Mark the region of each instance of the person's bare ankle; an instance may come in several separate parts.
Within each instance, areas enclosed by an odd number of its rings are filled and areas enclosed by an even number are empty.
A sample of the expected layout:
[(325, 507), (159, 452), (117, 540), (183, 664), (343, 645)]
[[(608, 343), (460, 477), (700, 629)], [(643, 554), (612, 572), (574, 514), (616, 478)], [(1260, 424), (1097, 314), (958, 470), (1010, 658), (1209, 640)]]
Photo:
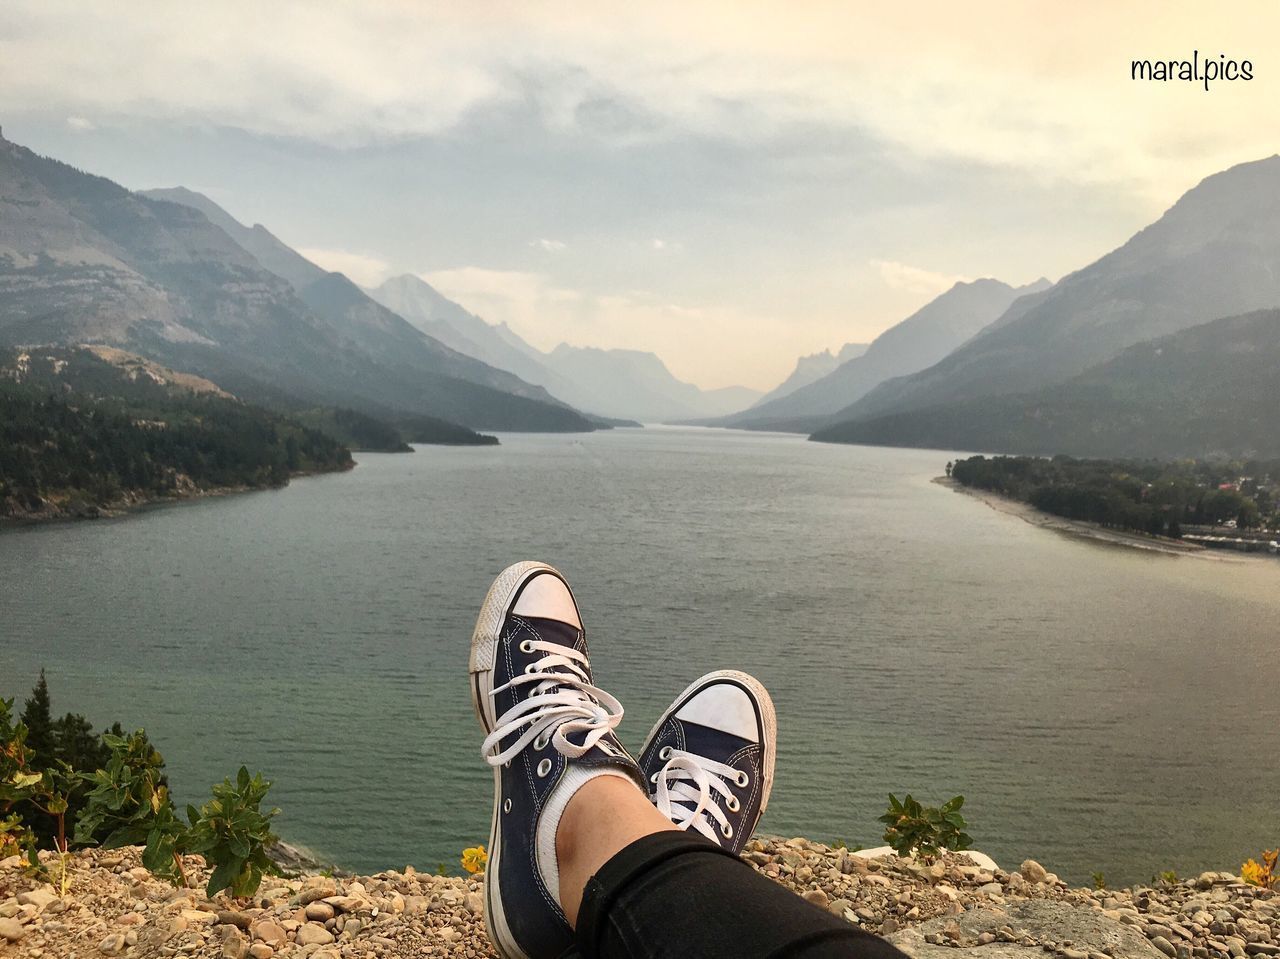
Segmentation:
[(632, 781), (621, 776), (598, 776), (581, 787), (570, 800), (559, 822), (556, 835), (556, 852), (560, 876), (560, 904), (570, 924), (576, 926), (586, 881), (617, 853), (634, 841), (657, 832), (675, 830), (673, 823), (657, 811), (648, 798)]

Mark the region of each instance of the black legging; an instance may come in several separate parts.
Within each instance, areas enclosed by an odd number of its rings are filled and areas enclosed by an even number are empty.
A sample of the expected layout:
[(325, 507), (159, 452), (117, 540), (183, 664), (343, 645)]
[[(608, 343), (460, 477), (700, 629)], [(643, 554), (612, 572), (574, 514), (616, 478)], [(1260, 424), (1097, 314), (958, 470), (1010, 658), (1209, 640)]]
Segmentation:
[(855, 957), (859, 959), (904, 959), (904, 954), (885, 941), (809, 903), (787, 889), (761, 875), (737, 857), (701, 837), (668, 830), (634, 841), (609, 860), (586, 884), (576, 932), (577, 947), (564, 957), (579, 955), (592, 959), (649, 959), (653, 957), (730, 957), (746, 959)]

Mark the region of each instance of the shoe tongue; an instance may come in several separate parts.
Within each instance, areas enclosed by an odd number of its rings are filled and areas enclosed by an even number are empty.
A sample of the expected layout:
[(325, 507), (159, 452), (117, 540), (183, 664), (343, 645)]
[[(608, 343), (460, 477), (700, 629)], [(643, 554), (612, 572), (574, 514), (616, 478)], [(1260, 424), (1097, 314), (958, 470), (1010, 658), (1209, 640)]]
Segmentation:
[(532, 617), (522, 617), (534, 630), (543, 641), (577, 649), (580, 643), (581, 633), (577, 628), (557, 620)]
[(681, 720), (684, 733), (684, 750), (695, 755), (711, 758), (724, 762), (730, 756), (751, 745), (751, 741), (720, 730)]

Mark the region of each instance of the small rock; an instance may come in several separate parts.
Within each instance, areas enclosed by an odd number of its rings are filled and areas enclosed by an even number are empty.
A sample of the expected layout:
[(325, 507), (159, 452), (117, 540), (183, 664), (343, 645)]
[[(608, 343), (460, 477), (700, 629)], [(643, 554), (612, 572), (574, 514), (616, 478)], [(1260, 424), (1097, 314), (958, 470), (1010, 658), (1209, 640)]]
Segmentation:
[(365, 900), (350, 896), (331, 896), (326, 898), (322, 901), (331, 906), (337, 911), (346, 913), (355, 912), (362, 908), (367, 908), (369, 904)]
[(140, 914), (136, 912), (128, 912), (120, 916), (115, 920), (117, 925), (127, 926), (140, 925), (145, 923), (145, 918)]
[(306, 905), (305, 910), (305, 915), (308, 920), (315, 921), (324, 922), (334, 917), (335, 911), (333, 906), (323, 901), (314, 901)]
[(1019, 872), (1027, 881), (1035, 883), (1045, 882), (1048, 878), (1048, 872), (1041, 864), (1034, 860), (1028, 859), (1021, 864)]
[(267, 920), (258, 923), (252, 927), (252, 933), (255, 939), (259, 940), (276, 949), (287, 942), (287, 934), (281, 925), (271, 920)]
[(241, 912), (229, 910), (221, 910), (216, 913), (218, 923), (223, 924), (229, 924), (243, 930), (248, 930), (250, 926), (250, 917), (245, 915)]
[(481, 916), (483, 913), (483, 899), (479, 893), (472, 892), (467, 894), (464, 899), (464, 905), (468, 912), (473, 916)]
[(99, 944), (98, 948), (103, 954), (112, 955), (116, 954), (122, 951), (126, 947), (124, 935), (119, 934), (112, 934), (103, 939)]
[(820, 889), (811, 889), (802, 894), (805, 901), (824, 909), (828, 907), (828, 897), (824, 891)]
[(309, 922), (299, 927), (295, 941), (300, 945), (304, 946), (313, 945), (324, 945), (334, 942), (334, 937), (330, 931), (323, 926), (313, 922)]
[(249, 947), (248, 954), (254, 959), (272, 959), (275, 953), (273, 948), (265, 943), (261, 942), (257, 942)]
[(58, 898), (51, 890), (43, 889), (36, 889), (30, 891), (19, 893), (17, 899), (19, 905), (29, 905), (34, 906), (39, 909), (43, 909)]
[[(337, 895), (336, 885), (332, 880), (318, 877), (318, 881), (308, 879), (308, 885), (299, 892), (297, 898), (298, 904), (304, 906), (316, 901)], [(353, 886), (358, 885), (353, 882)]]
[(1162, 936), (1158, 935), (1151, 938), (1151, 944), (1160, 951), (1173, 959), (1176, 955), (1176, 950), (1169, 940)]
[(12, 942), (16, 942), (23, 938), (26, 933), (26, 929), (17, 919), (9, 917), (0, 918), (0, 939)]
[(249, 941), (238, 932), (233, 932), (224, 939), (221, 953), (222, 959), (245, 959), (249, 950)]

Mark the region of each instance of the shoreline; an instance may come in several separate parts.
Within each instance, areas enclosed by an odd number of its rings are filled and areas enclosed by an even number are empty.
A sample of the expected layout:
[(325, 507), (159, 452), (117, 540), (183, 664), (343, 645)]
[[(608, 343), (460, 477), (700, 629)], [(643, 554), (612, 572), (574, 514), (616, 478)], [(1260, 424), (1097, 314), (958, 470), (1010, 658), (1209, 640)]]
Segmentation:
[(999, 512), (1018, 518), (1031, 525), (1075, 538), (1108, 545), (1179, 557), (1188, 557), (1219, 562), (1252, 562), (1270, 559), (1266, 556), (1247, 553), (1231, 553), (1213, 550), (1198, 544), (1157, 538), (1141, 533), (1109, 529), (1086, 521), (1074, 520), (1044, 512), (1028, 504), (989, 490), (968, 487), (949, 477), (941, 476), (933, 478), (932, 482), (958, 493), (972, 497)]
[(288, 487), (294, 480), (350, 472), (358, 464), (354, 461), (340, 469), (299, 471), (291, 474), (286, 482), (278, 486), (255, 486), (241, 485), (183, 489), (169, 496), (141, 496), (130, 494), (106, 504), (89, 504), (75, 511), (61, 506), (23, 514), (0, 516), (0, 536), (7, 531), (61, 524), (68, 524), (90, 521), (117, 519), (159, 508), (183, 505), (205, 499), (284, 489)]

